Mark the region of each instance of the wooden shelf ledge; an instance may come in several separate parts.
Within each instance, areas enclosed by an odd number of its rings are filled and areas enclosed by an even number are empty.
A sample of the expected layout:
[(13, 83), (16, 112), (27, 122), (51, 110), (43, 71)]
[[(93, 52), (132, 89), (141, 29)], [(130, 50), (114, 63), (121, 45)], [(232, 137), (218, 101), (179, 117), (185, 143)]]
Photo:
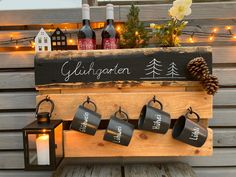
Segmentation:
[(104, 141), (103, 137), (105, 130), (98, 130), (94, 136), (87, 135), (76, 131), (70, 130), (64, 131), (64, 139), (65, 157), (147, 157), (170, 156), (208, 156), (212, 155), (213, 151), (213, 135), (212, 130), (208, 128), (208, 136), (207, 140), (203, 146), (199, 148), (188, 145), (178, 141), (172, 138), (172, 130), (170, 130), (164, 135), (143, 131), (138, 130), (134, 130), (133, 136), (129, 146), (128, 147), (119, 145)]

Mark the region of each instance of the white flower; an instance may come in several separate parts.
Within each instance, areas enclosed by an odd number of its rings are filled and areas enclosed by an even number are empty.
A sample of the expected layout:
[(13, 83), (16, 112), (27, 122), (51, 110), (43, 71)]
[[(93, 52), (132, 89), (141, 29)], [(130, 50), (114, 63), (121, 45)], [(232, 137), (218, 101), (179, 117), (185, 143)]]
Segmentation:
[(155, 28), (156, 24), (154, 23), (150, 23), (150, 28)]
[(176, 0), (173, 2), (173, 6), (169, 9), (169, 14), (174, 18), (178, 20), (183, 20), (184, 16), (187, 16), (191, 14), (191, 8), (190, 8), (192, 4), (192, 0)]

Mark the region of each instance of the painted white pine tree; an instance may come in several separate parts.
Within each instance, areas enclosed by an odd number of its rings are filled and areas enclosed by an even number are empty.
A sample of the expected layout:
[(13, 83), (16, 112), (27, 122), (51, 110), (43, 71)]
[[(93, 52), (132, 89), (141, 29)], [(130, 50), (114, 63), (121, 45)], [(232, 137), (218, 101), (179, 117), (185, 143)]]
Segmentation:
[(174, 77), (179, 76), (178, 69), (175, 63), (173, 62), (169, 64), (168, 70), (166, 75), (173, 78)]
[(146, 66), (146, 70), (145, 68), (146, 74), (144, 75), (149, 76), (154, 79), (156, 77), (160, 75), (160, 73), (162, 70), (160, 69), (162, 66), (160, 61), (156, 60), (156, 58), (153, 59), (153, 60), (149, 62), (150, 63)]

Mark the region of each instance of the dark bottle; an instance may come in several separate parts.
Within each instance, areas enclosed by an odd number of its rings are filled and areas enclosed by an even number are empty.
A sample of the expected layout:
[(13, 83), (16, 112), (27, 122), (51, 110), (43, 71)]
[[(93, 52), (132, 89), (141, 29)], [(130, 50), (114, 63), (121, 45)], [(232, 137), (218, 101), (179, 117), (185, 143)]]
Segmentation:
[(118, 32), (116, 32), (114, 25), (114, 8), (112, 4), (107, 4), (106, 9), (106, 14), (107, 24), (105, 28), (103, 29), (102, 34), (102, 48), (105, 49), (116, 49), (118, 48), (119, 36)]
[(95, 50), (96, 48), (96, 37), (95, 33), (92, 29), (90, 25), (90, 9), (88, 4), (83, 4), (82, 7), (82, 13), (83, 25), (81, 29), (79, 30), (78, 37), (78, 49), (81, 50)]

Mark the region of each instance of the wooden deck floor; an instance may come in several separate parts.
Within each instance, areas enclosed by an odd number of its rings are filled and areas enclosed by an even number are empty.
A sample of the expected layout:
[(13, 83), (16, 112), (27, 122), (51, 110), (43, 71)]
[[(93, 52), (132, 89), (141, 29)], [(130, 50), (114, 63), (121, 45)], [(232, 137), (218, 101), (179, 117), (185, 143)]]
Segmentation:
[(125, 166), (117, 165), (86, 165), (70, 166), (72, 165), (65, 166), (61, 169), (55, 174), (55, 177), (197, 177), (195, 173), (189, 165), (182, 163), (168, 163), (166, 164), (158, 164), (154, 165), (148, 164), (144, 165), (138, 164), (140, 165), (123, 165)]

